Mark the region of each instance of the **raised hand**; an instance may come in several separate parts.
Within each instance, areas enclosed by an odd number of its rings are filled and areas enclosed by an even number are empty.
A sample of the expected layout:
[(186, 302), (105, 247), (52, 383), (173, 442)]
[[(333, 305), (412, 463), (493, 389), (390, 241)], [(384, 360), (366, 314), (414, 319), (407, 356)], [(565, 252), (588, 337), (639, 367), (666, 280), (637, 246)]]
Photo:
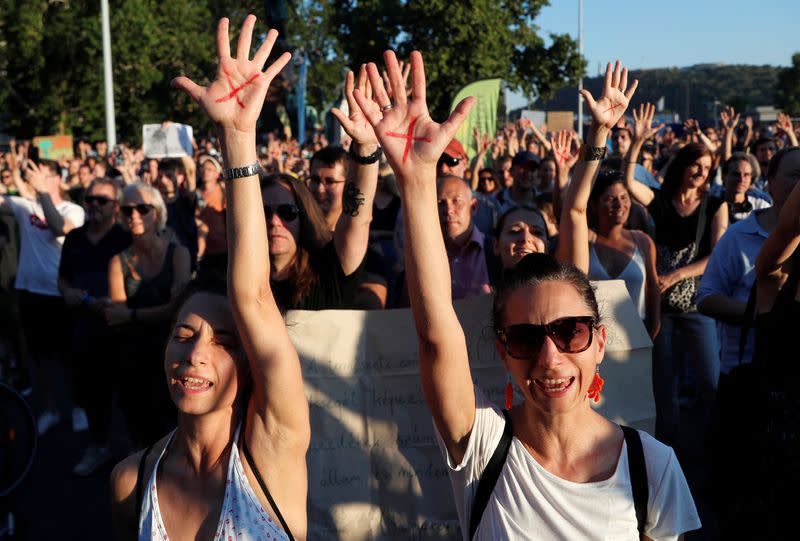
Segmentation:
[[(340, 123), (347, 134), (360, 146), (378, 144), (375, 132), (353, 96), (353, 92), (355, 88), (355, 77), (352, 71), (347, 72), (345, 84), (345, 94), (349, 110), (349, 116), (336, 107), (330, 110)], [(366, 65), (362, 65), (359, 72), (357, 87), (370, 101), (372, 97), (372, 87), (367, 77)]]
[(588, 90), (582, 89), (580, 93), (586, 102), (593, 120), (596, 125), (610, 131), (623, 115), (638, 85), (638, 80), (634, 80), (632, 85), (628, 89), (628, 69), (622, 67), (621, 62), (617, 61), (613, 70), (611, 64), (607, 64), (605, 75), (603, 92), (600, 98), (596, 101)]
[(634, 138), (638, 141), (645, 141), (653, 137), (658, 131), (664, 127), (664, 123), (652, 128), (652, 123), (655, 111), (655, 107), (652, 103), (640, 104), (638, 111), (634, 107), (633, 111), (634, 123)]
[(689, 118), (684, 123), (684, 128), (687, 133), (693, 135), (697, 135), (700, 131), (700, 127), (699, 122), (695, 119)]
[(572, 130), (565, 129), (554, 133), (550, 141), (558, 170), (567, 172), (574, 166), (578, 159), (580, 151), (579, 141)]
[(229, 20), (223, 17), (219, 22), (217, 30), (217, 54), (219, 64), (215, 80), (207, 87), (201, 87), (188, 78), (182, 76), (172, 80), (172, 86), (185, 92), (199, 104), (219, 129), (245, 133), (254, 133), (256, 126), (270, 83), (291, 59), (291, 54), (287, 52), (282, 55), (263, 72), (262, 71), (279, 33), (273, 29), (268, 32), (266, 38), (250, 61), (249, 57), (253, 30), (256, 20), (255, 15), (248, 15), (242, 26), (237, 46), (236, 58), (231, 57), (228, 32)]
[(740, 113), (736, 113), (735, 109), (731, 106), (726, 106), (720, 113), (720, 117), (723, 127), (726, 132), (731, 132), (735, 129), (739, 122), (741, 115)]
[[(408, 81), (412, 64), (399, 60), (399, 66), (401, 71), (407, 99), (411, 96), (412, 90), (408, 85)], [(387, 71), (383, 69), (382, 74), (382, 78), (388, 95), (390, 99), (394, 99), (394, 94)]]
[(416, 51), (411, 53), (412, 100), (408, 101), (399, 64), (393, 51), (385, 51), (384, 57), (388, 79), (393, 91), (394, 101), (390, 100), (375, 63), (367, 64), (367, 74), (374, 94), (371, 99), (363, 92), (357, 88), (352, 92), (357, 104), (372, 126), (390, 165), (399, 177), (409, 177), (419, 172), (432, 177), (435, 173), (436, 164), (445, 148), (468, 113), (475, 100), (471, 96), (462, 100), (444, 123), (438, 124), (432, 120), (427, 109), (425, 73), (421, 54)]

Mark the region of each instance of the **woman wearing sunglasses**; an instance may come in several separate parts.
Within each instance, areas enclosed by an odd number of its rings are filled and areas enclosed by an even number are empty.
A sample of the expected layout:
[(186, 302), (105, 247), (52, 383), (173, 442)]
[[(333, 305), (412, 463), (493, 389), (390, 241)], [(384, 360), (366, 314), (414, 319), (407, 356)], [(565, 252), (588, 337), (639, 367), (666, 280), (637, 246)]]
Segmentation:
[[(290, 339), (270, 286), (270, 262), (265, 215), (260, 191), (255, 140), (256, 123), (271, 81), (291, 59), (286, 52), (265, 70), (261, 72), (279, 33), (271, 29), (251, 60), (249, 54), (255, 16), (246, 18), (239, 37), (237, 59), (230, 56), (227, 18), (220, 21), (217, 34), (219, 68), (216, 79), (206, 89), (181, 76), (172, 83), (195, 99), (218, 128), (226, 166), (229, 257), (227, 287), (211, 277), (182, 303), (164, 358), (167, 388), (178, 411), (178, 427), (149, 450), (125, 459), (112, 474), (113, 511), (119, 540), (203, 539), (248, 541), (306, 539), (306, 507), (307, 481), (306, 454), (310, 437), (309, 408), (305, 397), (299, 359)], [(273, 218), (290, 220), (292, 211), (279, 205), (290, 204), (275, 198), (270, 201)], [(225, 100), (233, 83), (240, 84), (252, 82), (237, 93), (238, 99)]]
[[(451, 302), (449, 269), (442, 237), (437, 227), (435, 167), (439, 155), (469, 111), (475, 99), (465, 98), (441, 126), (430, 119), (425, 100), (425, 75), (420, 53), (411, 53), (413, 99), (409, 102), (395, 90), (393, 103), (389, 101), (375, 65), (369, 64), (369, 76), (375, 90), (372, 100), (356, 94), (396, 174), (403, 200), (407, 277), (418, 336), (422, 385), (448, 464), (464, 539), (639, 539), (638, 525), (628, 467), (628, 455), (622, 428), (594, 412), (588, 403), (599, 391), (597, 369), (603, 357), (606, 337), (592, 289), (584, 274), (571, 265), (557, 262), (545, 254), (530, 254), (519, 262), (496, 293), (494, 312), (498, 352), (525, 399), (504, 415), (472, 382), (466, 342)], [(648, 494), (640, 533), (649, 539), (676, 539), (684, 532), (700, 526), (686, 482), (673, 452), (646, 434), (640, 434), (646, 468)], [(589, 142), (604, 148), (606, 134), (626, 106), (634, 87), (627, 90), (627, 73), (618, 63), (614, 71), (608, 66), (604, 94), (596, 103), (588, 92), (583, 93), (592, 110), (598, 112), (598, 131)], [(511, 450), (500, 464), (494, 488), (479, 489), (480, 480), (507, 426)], [(384, 53), (390, 85), (397, 90), (403, 83), (394, 52)], [(416, 141), (409, 145), (385, 134), (404, 133), (413, 122)], [(483, 510), (473, 508), (479, 493), (485, 497)]]
[[(603, 280), (619, 279), (623, 280), (639, 315), (645, 322), (651, 338), (655, 340), (660, 328), (660, 296), (656, 266), (655, 246), (651, 238), (644, 232), (626, 229), (632, 205), (627, 181), (622, 172), (616, 170), (598, 171), (600, 160), (590, 161), (579, 160), (576, 164), (572, 180), (566, 195), (560, 223), (560, 239), (556, 253), (556, 258), (573, 264), (592, 279)], [(652, 104), (641, 105), (638, 113), (634, 111), (636, 133), (639, 146), (657, 131), (650, 128), (655, 108)], [(587, 215), (590, 204), (596, 219), (596, 230), (589, 229)], [(568, 152), (569, 147), (561, 149), (562, 145), (555, 143), (561, 152)], [(616, 110), (620, 118), (626, 109), (620, 108)], [(593, 133), (598, 131), (598, 127), (592, 126)]]
[(174, 424), (174, 411), (163, 383), (163, 374), (160, 362), (169, 331), (177, 297), (190, 279), (189, 251), (179, 244), (166, 241), (162, 234), (166, 226), (166, 209), (160, 192), (150, 185), (135, 183), (124, 187), (120, 209), (121, 223), (134, 239), (131, 246), (111, 259), (108, 272), (109, 288), (109, 302), (105, 309), (106, 320), (115, 332), (121, 355), (121, 373), (139, 374), (137, 378), (125, 377), (119, 378), (120, 405), (125, 417), (134, 445), (143, 446), (153, 442)]

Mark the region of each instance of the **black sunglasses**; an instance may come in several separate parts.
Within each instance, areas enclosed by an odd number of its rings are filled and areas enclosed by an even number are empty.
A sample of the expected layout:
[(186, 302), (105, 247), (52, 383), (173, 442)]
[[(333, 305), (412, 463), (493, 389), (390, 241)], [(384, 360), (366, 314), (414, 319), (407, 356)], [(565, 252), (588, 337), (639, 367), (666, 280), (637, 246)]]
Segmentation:
[(454, 167), (458, 165), (463, 158), (457, 157), (453, 157), (447, 154), (442, 154), (438, 162), (440, 166), (443, 164), (450, 167)]
[(85, 196), (84, 201), (87, 205), (91, 205), (96, 204), (99, 206), (104, 206), (114, 200), (103, 196)]
[(502, 330), (498, 331), (497, 335), (510, 356), (520, 359), (538, 359), (546, 335), (551, 338), (559, 351), (566, 353), (578, 353), (587, 350), (592, 342), (593, 331), (595, 327), (595, 318), (591, 316), (575, 316), (557, 319), (547, 324), (541, 325), (527, 323), (512, 325)]
[(286, 203), (288, 204), (280, 204), (274, 207), (266, 205), (265, 204), (264, 209), (267, 221), (271, 220), (273, 214), (277, 214), (279, 218), (285, 222), (291, 222), (298, 218), (300, 211), (296, 205)]
[(140, 216), (144, 216), (148, 214), (155, 206), (148, 204), (142, 203), (135, 205), (123, 205), (120, 209), (122, 214), (127, 217), (131, 217), (133, 214), (133, 212), (135, 209)]

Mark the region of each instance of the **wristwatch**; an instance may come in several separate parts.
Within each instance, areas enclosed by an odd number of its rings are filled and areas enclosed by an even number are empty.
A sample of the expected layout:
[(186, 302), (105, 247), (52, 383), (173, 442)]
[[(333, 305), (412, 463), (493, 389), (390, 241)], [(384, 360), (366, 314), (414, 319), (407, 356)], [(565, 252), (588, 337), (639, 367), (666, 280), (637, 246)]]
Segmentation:
[(230, 180), (249, 177), (258, 174), (261, 169), (259, 162), (254, 163), (246, 166), (231, 168), (225, 168), (223, 171), (223, 178), (226, 180)]
[(378, 161), (382, 154), (382, 150), (380, 146), (378, 146), (375, 152), (367, 156), (362, 156), (358, 155), (355, 149), (357, 145), (354, 143), (350, 145), (349, 154), (352, 159), (357, 163), (363, 165), (369, 165), (374, 163)]

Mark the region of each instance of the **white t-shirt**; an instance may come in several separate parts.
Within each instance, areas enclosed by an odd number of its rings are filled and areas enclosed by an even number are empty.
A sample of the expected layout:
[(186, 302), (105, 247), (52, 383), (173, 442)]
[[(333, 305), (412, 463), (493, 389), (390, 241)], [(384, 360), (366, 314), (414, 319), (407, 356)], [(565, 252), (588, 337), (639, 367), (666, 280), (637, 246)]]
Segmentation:
[[(586, 483), (576, 483), (562, 479), (545, 470), (526, 449), (520, 440), (513, 438), (506, 462), (485, 510), (474, 540), (582, 540), (639, 541), (628, 465), (627, 446), (623, 445), (615, 473), (608, 480)], [(640, 431), (648, 476), (649, 496), (644, 534), (656, 541), (674, 540), (682, 533), (700, 528), (701, 524), (687, 483), (672, 449)], [(480, 477), (499, 442), (506, 422), (499, 408), (487, 400), (483, 392), (476, 387), (476, 415), (466, 452), (461, 464), (453, 464), (440, 437), (439, 444), (446, 458), (460, 524), (465, 541), (469, 534), (469, 516)]]
[[(60, 296), (57, 281), (61, 252), (65, 237), (55, 237), (48, 227), (40, 203), (12, 195), (8, 198), (20, 230), (20, 250), (18, 270), (16, 275), (15, 288), (33, 293), (52, 296)], [(76, 227), (83, 226), (85, 214), (83, 208), (73, 203), (64, 201), (55, 208), (60, 215), (67, 219)]]

